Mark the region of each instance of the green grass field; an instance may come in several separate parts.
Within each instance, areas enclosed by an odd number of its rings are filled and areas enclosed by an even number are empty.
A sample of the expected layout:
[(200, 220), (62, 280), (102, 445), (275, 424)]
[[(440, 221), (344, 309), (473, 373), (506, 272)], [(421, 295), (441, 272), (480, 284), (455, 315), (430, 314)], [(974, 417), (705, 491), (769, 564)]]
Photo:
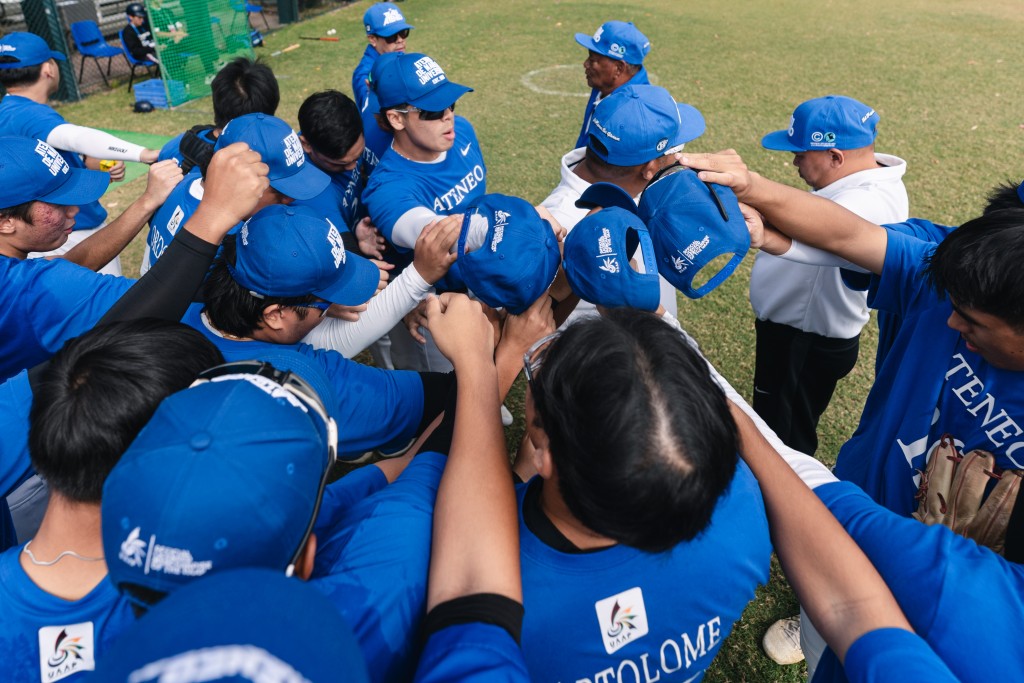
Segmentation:
[[(474, 122), (488, 162), (489, 191), (518, 195), (538, 203), (558, 183), (558, 160), (576, 138), (586, 95), (581, 63), (587, 53), (572, 40), (574, 31), (590, 33), (606, 19), (632, 20), (649, 36), (653, 47), (646, 63), (654, 81), (703, 111), (708, 133), (688, 146), (692, 152), (736, 148), (754, 169), (771, 178), (800, 186), (789, 155), (760, 149), (761, 135), (787, 125), (793, 106), (806, 99), (831, 93), (849, 95), (872, 105), (882, 115), (877, 149), (907, 159), (911, 214), (954, 225), (980, 212), (987, 190), (1000, 181), (1023, 178), (1024, 96), (1020, 87), (1022, 62), (1019, 42), (1024, 26), (1019, 0), (990, 0), (984, 4), (937, 0), (815, 2), (810, 0), (748, 2), (661, 0), (627, 3), (604, 0), (511, 0), (501, 3), (471, 3), (452, 0), (407, 0), (401, 8), (415, 27), (408, 48), (435, 56), (453, 80), (476, 88), (459, 103), (459, 112)], [(299, 104), (308, 94), (328, 87), (350, 92), (350, 75), (364, 44), (361, 16), (368, 5), (364, 0), (270, 34), (260, 56), (299, 42), (301, 48), (267, 60), (281, 79), (282, 101), (278, 114), (293, 124)], [(680, 301), (680, 318), (711, 360), (742, 394), (749, 395), (753, 369), (753, 318), (747, 299), (750, 257), (731, 280), (702, 301)], [(777, 571), (726, 642), (707, 681), (795, 681), (803, 678), (803, 666), (777, 667), (760, 652), (759, 639), (772, 620), (795, 613), (795, 600)], [(131, 98), (123, 88), (61, 108), (70, 122), (170, 136), (213, 117), (209, 100), (199, 100), (171, 112), (131, 114)], [(828, 463), (855, 427), (873, 375), (874, 329), (869, 325), (857, 370), (842, 382), (821, 427), (819, 456)], [(104, 201), (115, 213), (142, 189), (137, 182), (109, 193)], [(299, 35), (321, 35), (334, 27), (340, 43), (301, 41)], [(141, 253), (141, 237), (130, 248), (128, 272), (135, 272)], [(510, 403), (518, 408), (522, 390)]]

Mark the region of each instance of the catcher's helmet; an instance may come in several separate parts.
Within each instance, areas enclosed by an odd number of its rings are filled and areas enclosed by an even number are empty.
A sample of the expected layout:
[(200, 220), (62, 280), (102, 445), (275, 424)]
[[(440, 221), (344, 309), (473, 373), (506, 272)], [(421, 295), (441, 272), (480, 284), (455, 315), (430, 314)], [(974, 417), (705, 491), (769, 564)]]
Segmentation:
[(128, 16), (141, 17), (145, 17), (146, 13), (145, 8), (142, 3), (134, 2), (127, 6), (125, 11)]
[(140, 100), (135, 103), (134, 108), (135, 113), (148, 113), (154, 111), (154, 106), (151, 102), (144, 100)]

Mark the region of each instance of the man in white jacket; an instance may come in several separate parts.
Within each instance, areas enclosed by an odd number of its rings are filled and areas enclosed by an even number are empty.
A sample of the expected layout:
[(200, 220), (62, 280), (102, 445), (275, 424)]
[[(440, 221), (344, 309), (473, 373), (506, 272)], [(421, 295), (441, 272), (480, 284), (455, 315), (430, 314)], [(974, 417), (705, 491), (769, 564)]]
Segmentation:
[[(852, 371), (858, 356), (860, 331), (869, 319), (865, 293), (845, 286), (838, 267), (807, 264), (815, 259), (787, 252), (779, 257), (760, 252), (751, 273), (750, 298), (756, 317), (757, 346), (753, 398), (753, 407), (789, 447), (813, 455), (817, 447), (816, 427), (830, 400), (838, 381)], [(894, 156), (874, 153), (878, 115), (873, 108), (847, 97), (831, 95), (801, 103), (793, 113), (789, 128), (767, 134), (761, 142), (766, 149), (792, 152), (800, 176), (817, 195), (826, 197), (876, 224), (903, 222), (908, 216), (908, 197), (902, 181), (907, 162)], [(792, 253), (807, 248), (797, 243), (789, 249)]]

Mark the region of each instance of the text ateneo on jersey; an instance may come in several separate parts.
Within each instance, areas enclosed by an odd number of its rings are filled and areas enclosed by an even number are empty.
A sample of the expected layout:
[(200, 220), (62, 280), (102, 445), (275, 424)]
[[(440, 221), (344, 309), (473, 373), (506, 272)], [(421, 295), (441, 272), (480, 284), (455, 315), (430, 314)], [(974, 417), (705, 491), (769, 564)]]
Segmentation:
[(485, 176), (483, 168), (480, 164), (476, 164), (473, 168), (450, 189), (444, 193), (434, 198), (433, 209), (435, 213), (446, 213), (452, 210), (461, 203), (465, 196), (472, 192), (484, 180)]

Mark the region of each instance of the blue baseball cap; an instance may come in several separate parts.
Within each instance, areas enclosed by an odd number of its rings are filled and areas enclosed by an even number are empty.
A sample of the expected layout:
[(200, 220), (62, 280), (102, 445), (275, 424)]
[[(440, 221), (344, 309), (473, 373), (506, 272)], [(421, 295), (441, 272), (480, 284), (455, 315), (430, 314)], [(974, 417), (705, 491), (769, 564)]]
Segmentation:
[(697, 109), (687, 104), (677, 103), (663, 87), (649, 85), (635, 85), (621, 87), (599, 102), (595, 109), (588, 131), (588, 147), (607, 163), (618, 166), (633, 166), (646, 163), (663, 155), (678, 151), (681, 145), (700, 136), (705, 130), (704, 118)]
[(273, 681), (325, 681), (342, 679), (356, 683), (369, 681), (364, 658), (350, 627), (320, 591), (305, 582), (264, 569), (236, 569), (198, 580), (169, 596), (117, 637), (115, 644), (98, 660), (93, 680), (151, 682), (172, 679), (182, 683), (186, 680), (221, 681), (264, 680), (252, 672), (273, 673)]
[(617, 207), (626, 211), (636, 214), (638, 209), (635, 201), (625, 190), (618, 186), (607, 182), (599, 182), (589, 186), (575, 203), (575, 207), (584, 209)]
[(287, 123), (276, 117), (261, 113), (252, 113), (231, 120), (217, 139), (215, 151), (237, 142), (244, 142), (260, 154), (262, 161), (269, 166), (268, 177), (271, 187), (286, 196), (300, 200), (312, 199), (325, 190), (330, 183), (330, 177), (307, 161), (298, 136)]
[(631, 22), (609, 21), (601, 25), (592, 36), (582, 33), (575, 33), (576, 42), (587, 49), (610, 58), (637, 65), (642, 64), (643, 60), (650, 50), (650, 41)]
[(371, 70), (370, 83), (376, 94), (381, 108), (388, 108), (407, 103), (424, 111), (441, 111), (452, 105), (465, 93), (472, 92), (471, 88), (449, 81), (443, 69), (429, 56), (419, 53), (388, 53), (377, 57)]
[[(725, 186), (702, 182), (694, 171), (688, 169), (674, 170), (644, 189), (637, 212), (649, 229), (654, 247), (659, 273), (675, 287), (692, 299), (701, 298), (725, 281), (740, 263), (750, 247), (750, 236), (734, 193)], [(693, 281), (699, 272), (716, 259), (727, 254), (732, 255), (726, 264), (700, 287), (693, 287)]]
[(0, 63), (0, 69), (9, 69), (22, 68), (42, 64), (51, 59), (66, 61), (65, 55), (50, 48), (43, 38), (35, 34), (26, 32), (12, 32), (0, 39), (0, 56), (14, 58), (18, 61)]
[[(521, 314), (548, 289), (554, 279), (561, 259), (558, 241), (549, 222), (539, 216), (535, 208), (523, 199), (499, 194), (487, 194), (466, 210), (456, 252), (459, 256), (449, 271), (453, 282), (462, 282), (482, 301), (493, 308), (505, 308), (513, 314)], [(472, 217), (479, 217), (487, 222), (486, 238), (481, 247), (466, 253), (465, 248)]]
[(236, 237), (236, 262), (228, 264), (229, 271), (236, 282), (258, 297), (298, 297), (313, 294), (329, 302), (349, 306), (364, 304), (376, 293), (381, 271), (366, 259), (345, 249), (340, 230), (310, 207), (302, 206), (274, 205), (263, 209), (245, 223)]
[(129, 583), (165, 594), (206, 574), (232, 568), (259, 567), (286, 572), (297, 557), (318, 508), (320, 487), (333, 460), (327, 424), (304, 403), (267, 376), (242, 371), (215, 377), (166, 398), (108, 476), (104, 486), (102, 506), (102, 534), (110, 578), (121, 591)]
[(0, 208), (8, 208), (31, 201), (41, 201), (58, 205), (83, 205), (98, 200), (106, 190), (111, 180), (108, 173), (80, 168), (71, 168), (60, 153), (45, 142), (25, 137), (0, 137), (0, 199)]
[(395, 4), (387, 2), (373, 4), (363, 15), (363, 21), (367, 35), (375, 35), (383, 37), (389, 37), (403, 30), (413, 30), (413, 26), (407, 23), (403, 14)]
[[(635, 213), (618, 207), (610, 207), (591, 214), (577, 223), (565, 238), (563, 253), (563, 268), (571, 288), (582, 300), (608, 307), (629, 307), (652, 311), (658, 308), (660, 297), (660, 285), (653, 245), (647, 228)], [(636, 272), (628, 262), (639, 245), (645, 273)]]
[(780, 151), (799, 152), (822, 150), (834, 148), (842, 150), (859, 149), (873, 144), (876, 137), (879, 116), (873, 108), (849, 97), (829, 95), (804, 102), (797, 107), (792, 114), (789, 129), (771, 132), (762, 138), (762, 146), (767, 149)]

